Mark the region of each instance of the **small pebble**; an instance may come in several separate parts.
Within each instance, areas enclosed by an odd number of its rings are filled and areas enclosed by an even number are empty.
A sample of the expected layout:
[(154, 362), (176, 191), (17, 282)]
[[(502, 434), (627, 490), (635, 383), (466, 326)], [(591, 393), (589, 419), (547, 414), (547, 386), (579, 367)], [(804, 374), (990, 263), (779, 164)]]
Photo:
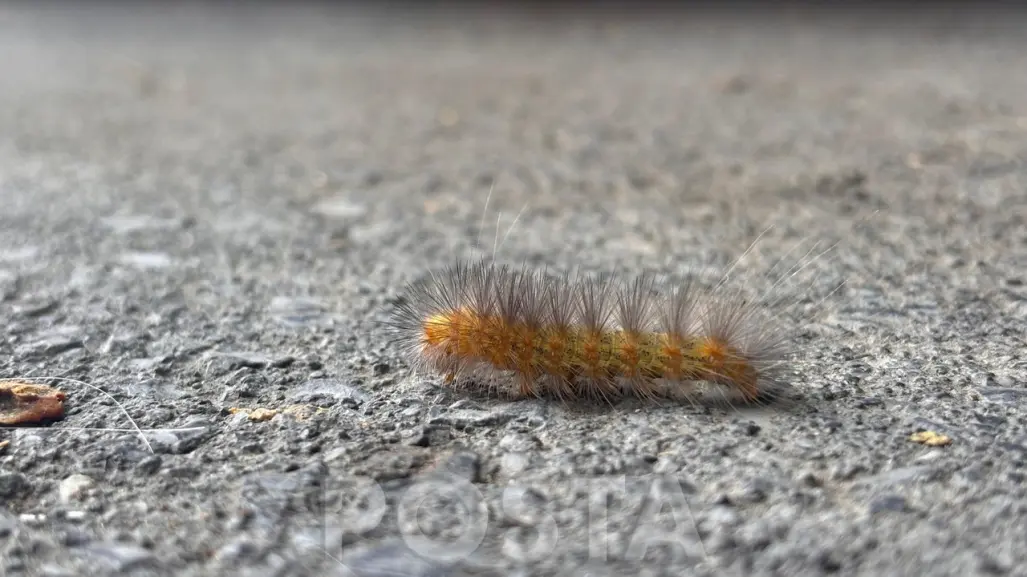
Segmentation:
[(150, 252), (132, 252), (122, 254), (119, 258), (119, 263), (141, 270), (157, 270), (169, 268), (173, 263), (172, 257), (164, 253)]
[(0, 498), (5, 499), (13, 499), (30, 490), (31, 486), (23, 475), (19, 473), (0, 473)]
[(65, 512), (65, 519), (72, 522), (78, 522), (84, 520), (88, 514), (86, 512), (77, 510), (73, 510)]
[(871, 514), (875, 514), (885, 512), (904, 512), (908, 510), (907, 500), (903, 497), (898, 495), (882, 495), (872, 500), (869, 506), (869, 510)]
[(58, 490), (60, 500), (64, 503), (68, 503), (81, 497), (84, 492), (95, 485), (94, 481), (91, 477), (81, 474), (74, 474), (61, 481)]

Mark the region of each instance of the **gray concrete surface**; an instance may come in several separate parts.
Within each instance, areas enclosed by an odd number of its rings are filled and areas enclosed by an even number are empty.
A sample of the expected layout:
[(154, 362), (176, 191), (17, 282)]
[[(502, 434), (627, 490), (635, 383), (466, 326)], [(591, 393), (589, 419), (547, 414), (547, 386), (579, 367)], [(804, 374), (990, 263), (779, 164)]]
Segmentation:
[[(0, 376), (77, 379), (51, 382), (69, 395), (65, 421), (0, 433), (0, 575), (272, 575), (1023, 575), (1027, 543), (1024, 326), (1027, 252), (1023, 158), (1027, 158), (1027, 36), (1010, 17), (657, 18), (622, 21), (387, 15), (340, 8), (174, 9), (7, 5), (0, 9), (0, 327)], [(632, 274), (648, 267), (667, 274), (698, 267), (725, 268), (773, 224), (735, 270), (733, 283), (766, 297), (796, 332), (794, 403), (755, 409), (626, 402), (610, 407), (476, 397), (445, 389), (437, 377), (411, 374), (382, 324), (403, 285), (459, 257), (473, 256), (489, 185), (496, 180), (480, 242), (486, 253), (525, 207), (497, 255), (505, 262)], [(948, 436), (952, 443), (932, 448), (909, 440), (924, 429)], [(270, 420), (252, 420), (244, 410), (282, 410)], [(802, 256), (836, 244), (834, 250), (810, 262)]]

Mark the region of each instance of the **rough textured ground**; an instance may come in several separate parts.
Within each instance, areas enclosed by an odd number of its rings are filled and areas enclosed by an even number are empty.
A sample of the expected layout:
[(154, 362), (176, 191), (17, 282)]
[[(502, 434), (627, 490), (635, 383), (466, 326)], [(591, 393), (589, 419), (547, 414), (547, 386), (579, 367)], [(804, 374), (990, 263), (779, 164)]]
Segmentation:
[[(67, 419), (51, 426), (0, 431), (0, 569), (2, 575), (146, 574), (407, 575), (999, 575), (1020, 573), (1027, 550), (1024, 317), (1027, 310), (1025, 200), (1027, 28), (1011, 17), (766, 19), (641, 19), (615, 24), (577, 19), (402, 18), (334, 9), (126, 11), (94, 7), (0, 10), (0, 327), (0, 376), (59, 376), (88, 383), (47, 381), (68, 393)], [(609, 407), (472, 397), (445, 389), (436, 377), (411, 374), (381, 323), (404, 284), (460, 256), (472, 256), (489, 185), (496, 180), (481, 243), (487, 252), (526, 205), (498, 253), (500, 260), (561, 269), (680, 272), (687, 267), (727, 267), (767, 226), (774, 225), (736, 269), (736, 282), (778, 300), (783, 321), (798, 329), (794, 404), (757, 410), (628, 402)], [(836, 248), (778, 287), (770, 287), (817, 242)], [(926, 429), (949, 437), (951, 444), (931, 448), (909, 438)], [(281, 410), (267, 421), (242, 410)]]

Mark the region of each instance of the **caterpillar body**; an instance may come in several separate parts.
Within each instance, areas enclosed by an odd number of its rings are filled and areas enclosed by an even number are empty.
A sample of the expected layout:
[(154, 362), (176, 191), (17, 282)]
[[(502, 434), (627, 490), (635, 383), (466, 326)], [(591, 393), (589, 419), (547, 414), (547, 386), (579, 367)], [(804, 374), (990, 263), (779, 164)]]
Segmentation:
[(773, 396), (791, 354), (788, 336), (772, 318), (739, 294), (731, 294), (722, 287), (712, 290), (699, 288), (693, 281), (674, 286), (648, 273), (626, 281), (607, 275), (573, 277), (482, 261), (461, 261), (410, 286), (394, 310), (392, 324), (415, 369), (444, 375), (447, 384), (499, 382), (499, 391), (514, 397), (547, 396), (561, 399), (596, 398), (610, 400), (627, 395), (645, 398), (690, 398), (713, 387), (731, 401), (753, 402)]

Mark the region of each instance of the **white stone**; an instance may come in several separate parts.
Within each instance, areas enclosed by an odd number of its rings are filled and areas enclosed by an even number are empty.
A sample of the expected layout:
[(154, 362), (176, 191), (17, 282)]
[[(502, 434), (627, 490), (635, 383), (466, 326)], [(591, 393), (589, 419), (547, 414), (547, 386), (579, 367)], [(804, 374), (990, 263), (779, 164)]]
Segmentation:
[(85, 475), (79, 474), (73, 474), (62, 481), (58, 489), (61, 502), (68, 503), (81, 497), (83, 492), (95, 485), (93, 479)]

